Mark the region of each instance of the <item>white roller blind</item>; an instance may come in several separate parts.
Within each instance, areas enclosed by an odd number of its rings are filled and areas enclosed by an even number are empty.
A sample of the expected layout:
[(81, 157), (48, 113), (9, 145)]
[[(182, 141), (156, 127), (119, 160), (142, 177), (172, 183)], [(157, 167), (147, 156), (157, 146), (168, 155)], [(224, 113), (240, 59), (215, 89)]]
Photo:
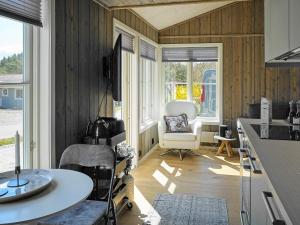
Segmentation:
[(134, 36), (121, 29), (117, 27), (116, 26), (115, 30), (117, 34), (117, 38), (118, 37), (120, 33), (122, 36), (122, 49), (130, 52), (134, 53)]
[(42, 26), (41, 5), (41, 0), (0, 0), (0, 15), (14, 19), (24, 22), (39, 26)]
[(216, 47), (186, 47), (178, 48), (174, 47), (176, 48), (163, 48), (162, 51), (162, 61), (165, 62), (199, 62), (214, 61), (218, 61), (218, 48)]
[(140, 56), (147, 59), (155, 61), (156, 60), (155, 53), (155, 46), (154, 46), (143, 40), (141, 40)]

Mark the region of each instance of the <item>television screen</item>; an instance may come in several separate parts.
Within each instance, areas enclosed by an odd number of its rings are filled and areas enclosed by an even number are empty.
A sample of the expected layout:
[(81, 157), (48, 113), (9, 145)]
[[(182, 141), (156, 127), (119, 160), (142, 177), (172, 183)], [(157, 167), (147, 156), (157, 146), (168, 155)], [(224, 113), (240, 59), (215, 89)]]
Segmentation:
[(122, 85), (121, 87), (122, 81), (122, 38), (121, 33), (118, 37), (113, 50), (112, 61), (112, 96), (115, 101), (121, 101), (122, 99)]

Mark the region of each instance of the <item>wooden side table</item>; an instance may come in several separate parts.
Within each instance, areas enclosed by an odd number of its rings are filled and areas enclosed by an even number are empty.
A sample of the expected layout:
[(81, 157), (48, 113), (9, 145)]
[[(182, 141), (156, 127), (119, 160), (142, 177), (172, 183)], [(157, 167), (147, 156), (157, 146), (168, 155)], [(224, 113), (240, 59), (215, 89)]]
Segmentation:
[(230, 138), (230, 139), (222, 137), (218, 135), (214, 136), (214, 139), (216, 139), (220, 141), (221, 141), (221, 145), (220, 145), (216, 154), (217, 155), (221, 154), (223, 151), (225, 147), (226, 149), (226, 150), (229, 158), (230, 157), (231, 157), (233, 153), (233, 152), (232, 148), (231, 143), (237, 139), (235, 138)]

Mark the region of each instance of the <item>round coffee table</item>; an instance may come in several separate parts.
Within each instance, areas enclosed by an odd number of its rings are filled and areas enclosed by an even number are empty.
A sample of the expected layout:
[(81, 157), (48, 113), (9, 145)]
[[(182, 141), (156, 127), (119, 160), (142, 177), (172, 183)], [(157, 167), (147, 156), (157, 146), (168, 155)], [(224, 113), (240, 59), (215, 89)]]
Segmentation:
[(230, 139), (223, 137), (222, 137), (218, 135), (216, 135), (215, 137), (214, 135), (214, 139), (216, 139), (220, 141), (221, 141), (221, 145), (220, 145), (216, 154), (217, 155), (221, 154), (223, 151), (225, 147), (226, 149), (227, 152), (229, 158), (230, 157), (233, 155), (233, 152), (231, 144), (234, 141), (236, 141), (236, 138), (228, 138)]
[(70, 170), (56, 169), (49, 169), (53, 178), (52, 182), (48, 188), (38, 194), (28, 198), (16, 201), (5, 203), (0, 203), (0, 224), (12, 224), (28, 222), (36, 220), (62, 211), (69, 208), (86, 199), (90, 194), (93, 188), (93, 182), (91, 178), (86, 175), (82, 173)]

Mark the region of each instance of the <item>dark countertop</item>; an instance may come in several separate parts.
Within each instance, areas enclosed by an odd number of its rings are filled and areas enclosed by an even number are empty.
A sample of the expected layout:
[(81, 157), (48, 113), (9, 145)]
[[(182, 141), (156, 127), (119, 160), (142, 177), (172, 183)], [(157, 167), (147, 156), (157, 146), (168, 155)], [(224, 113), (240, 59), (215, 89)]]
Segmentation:
[[(268, 178), (289, 218), (294, 225), (299, 224), (300, 218), (300, 141), (274, 140), (260, 139), (256, 132), (252, 127), (251, 124), (260, 124), (260, 119), (250, 119), (240, 118), (239, 120), (243, 129), (249, 140), (251, 147), (254, 148), (257, 155), (261, 162), (262, 166), (266, 173)], [(283, 120), (274, 120), (272, 125), (287, 125), (287, 122)]]

